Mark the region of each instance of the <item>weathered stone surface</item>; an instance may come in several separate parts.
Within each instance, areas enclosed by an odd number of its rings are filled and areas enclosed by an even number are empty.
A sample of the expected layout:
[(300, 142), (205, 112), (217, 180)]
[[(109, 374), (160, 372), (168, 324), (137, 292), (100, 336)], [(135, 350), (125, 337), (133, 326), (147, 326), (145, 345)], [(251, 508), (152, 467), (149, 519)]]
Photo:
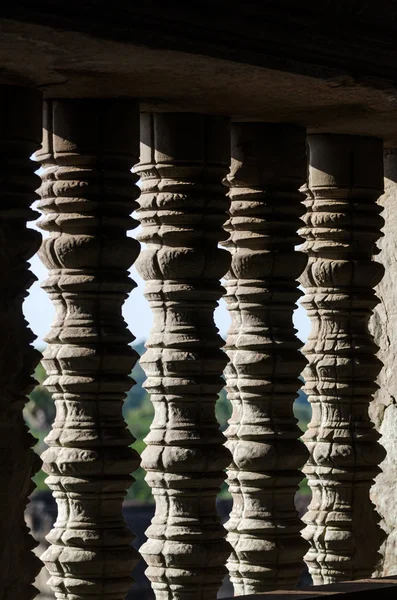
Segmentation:
[(381, 549), (382, 559), (377, 571), (379, 575), (385, 576), (397, 574), (397, 420), (397, 354), (395, 350), (397, 339), (397, 322), (396, 318), (397, 296), (397, 249), (396, 238), (397, 216), (397, 151), (385, 152), (384, 159), (385, 192), (379, 200), (385, 221), (384, 234), (379, 244), (381, 251), (377, 259), (385, 268), (385, 275), (375, 290), (380, 301), (370, 321), (370, 328), (376, 342), (380, 348), (378, 355), (384, 366), (378, 377), (379, 388), (376, 392), (374, 400), (370, 408), (370, 415), (382, 437), (380, 441), (386, 451), (386, 458), (381, 465), (382, 471), (377, 477), (375, 485), (371, 491), (371, 496), (382, 518), (381, 525), (385, 529), (387, 536)]
[(147, 282), (145, 294), (153, 309), (154, 325), (141, 364), (148, 377), (145, 386), (154, 405), (155, 415), (142, 457), (142, 464), (156, 500), (156, 513), (147, 532), (148, 540), (140, 550), (148, 565), (147, 573), (158, 600), (211, 600), (215, 598), (226, 570), (224, 565), (231, 551), (215, 507), (216, 494), (225, 478), (224, 470), (230, 462), (230, 454), (223, 445), (224, 437), (219, 429), (214, 410), (218, 394), (223, 386), (222, 373), (228, 359), (221, 349), (223, 342), (214, 324), (213, 312), (223, 291), (220, 280), (229, 268), (230, 254), (217, 246), (227, 236), (223, 229), (229, 202), (221, 182), (229, 166), (231, 156), (228, 119), (194, 114), (145, 114), (141, 117), (141, 162), (136, 168), (142, 183), (139, 214), (143, 229), (139, 239), (148, 245), (138, 260), (138, 271)]
[[(265, 592), (260, 595), (250, 595), (244, 596), (244, 600), (321, 600), (319, 599), (330, 600), (365, 600), (376, 597), (380, 600), (394, 600), (397, 592), (397, 579), (391, 577), (377, 579), (373, 578), (360, 580), (340, 582), (335, 584), (316, 586), (313, 585), (296, 590), (285, 590)], [(230, 598), (225, 598), (225, 600), (233, 600)]]
[(368, 416), (368, 406), (377, 387), (375, 380), (381, 369), (381, 361), (375, 356), (377, 348), (368, 329), (369, 318), (378, 301), (373, 289), (382, 278), (384, 268), (373, 260), (383, 220), (380, 216), (381, 208), (375, 203), (383, 188), (383, 152), (381, 139), (321, 134), (309, 136), (310, 149), (306, 225), (300, 232), (307, 239), (303, 247), (309, 258), (307, 267), (300, 280), (307, 293), (302, 302), (312, 321), (312, 330), (304, 351), (310, 363), (304, 372), (306, 388), (314, 413), (304, 438), (311, 455), (305, 469), (313, 495), (305, 521), (308, 527), (302, 532), (311, 545), (306, 559), (315, 584), (369, 577), (379, 558), (378, 550), (382, 539), (378, 516), (370, 500), (369, 491), (385, 453), (378, 441), (379, 436)]
[(304, 210), (301, 201), (305, 198), (298, 190), (306, 179), (306, 134), (303, 128), (285, 125), (247, 123), (232, 125), (232, 162), (227, 181), (231, 201), (230, 218), (224, 227), (231, 235), (224, 244), (232, 254), (232, 266), (226, 278), (226, 299), (232, 320), (226, 347), (230, 361), (225, 372), (228, 397), (234, 407), (226, 435), (234, 460), (228, 471), (229, 489), (233, 497), (233, 509), (226, 527), (229, 532), (228, 539), (234, 550), (227, 564), (236, 596), (295, 586), (302, 570), (303, 558), (307, 545), (299, 534), (303, 526), (294, 505), (294, 497), (303, 476), (299, 471), (307, 457), (306, 448), (299, 439), (301, 432), (293, 415), (292, 406), (300, 386), (299, 376), (306, 362), (299, 350), (301, 345), (292, 323), (292, 315), (299, 295), (297, 279), (306, 265), (306, 256), (294, 250), (301, 240), (297, 233)]
[(29, 157), (40, 146), (42, 113), (41, 106), (41, 94), (31, 90), (2, 86), (0, 90), (0, 268), (0, 326), (1, 330), (0, 361), (0, 536), (1, 543), (0, 556), (0, 598), (6, 600), (29, 600), (38, 593), (32, 584), (42, 564), (31, 551), (36, 545), (25, 524), (24, 511), (28, 496), (34, 490), (31, 478), (40, 467), (40, 461), (32, 449), (36, 441), (27, 430), (22, 413), (27, 397), (36, 383), (31, 375), (40, 359), (40, 353), (31, 347), (31, 342), (35, 339), (24, 318), (22, 306), (28, 289), (36, 279), (29, 269), (28, 259), (38, 250), (41, 240), (40, 234), (26, 226), (27, 222), (36, 219), (37, 213), (30, 208), (35, 199), (36, 178), (34, 174), (35, 166)]
[(14, 2), (3, 2), (0, 8), (0, 47), (1, 81), (6, 83), (25, 82), (44, 90), (46, 97), (140, 97), (146, 110), (203, 112), (209, 114), (226, 115), (241, 120), (262, 120), (303, 123), (313, 132), (328, 131), (381, 137), (397, 146), (397, 113), (395, 106), (397, 83), (397, 6), (395, 0), (355, 2), (276, 0), (244, 2), (243, 11), (241, 0), (218, 0), (207, 5), (199, 1), (153, 0), (144, 2), (117, 0), (110, 5), (105, 2), (91, 2), (82, 10), (81, 0), (54, 3), (48, 0), (18, 0)]
[(44, 469), (49, 475), (47, 481), (58, 503), (58, 519), (48, 538), (52, 544), (42, 557), (52, 575), (49, 583), (59, 600), (123, 600), (132, 581), (130, 575), (139, 555), (130, 546), (133, 537), (122, 518), (122, 500), (132, 480), (130, 473), (138, 466), (138, 455), (129, 447), (133, 439), (122, 418), (122, 402), (131, 382), (129, 375), (138, 356), (129, 344), (134, 339), (122, 317), (122, 304), (134, 285), (127, 271), (138, 255), (139, 244), (125, 233), (137, 224), (130, 216), (137, 205), (135, 201), (139, 194), (135, 176), (130, 173), (131, 166), (137, 162), (139, 143), (139, 111), (134, 101), (62, 100), (46, 102), (43, 148), (35, 155), (43, 166), (40, 207), (45, 216), (39, 225), (51, 235), (42, 242), (41, 258), (49, 270), (49, 277), (43, 284), (56, 306), (56, 315), (43, 360), (48, 376), (45, 384), (53, 394), (57, 411), (52, 430), (46, 440), (49, 448), (43, 455)]

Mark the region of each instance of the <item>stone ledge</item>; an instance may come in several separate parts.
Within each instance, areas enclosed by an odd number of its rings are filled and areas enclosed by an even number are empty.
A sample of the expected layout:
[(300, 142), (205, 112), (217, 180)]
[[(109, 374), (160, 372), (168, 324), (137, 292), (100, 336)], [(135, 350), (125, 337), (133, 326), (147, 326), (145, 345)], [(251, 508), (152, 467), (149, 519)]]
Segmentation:
[(335, 598), (344, 595), (344, 600), (352, 599), (356, 600), (369, 600), (373, 598), (373, 594), (376, 593), (379, 600), (394, 600), (397, 596), (397, 577), (387, 577), (389, 578), (369, 579), (329, 585), (317, 586), (300, 590), (285, 590), (266, 592), (261, 594), (241, 596), (227, 599), (225, 600), (234, 600), (237, 598), (244, 598), (244, 600), (258, 600), (266, 595), (266, 600), (305, 600), (324, 597), (331, 598)]

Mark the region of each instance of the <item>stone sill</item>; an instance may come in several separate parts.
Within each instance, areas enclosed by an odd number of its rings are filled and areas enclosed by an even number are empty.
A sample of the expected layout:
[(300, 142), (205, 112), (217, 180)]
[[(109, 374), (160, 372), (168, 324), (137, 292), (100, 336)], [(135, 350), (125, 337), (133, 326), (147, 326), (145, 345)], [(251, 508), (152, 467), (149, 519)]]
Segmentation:
[(338, 598), (343, 595), (343, 600), (347, 600), (351, 598), (354, 600), (372, 600), (375, 593), (378, 600), (396, 600), (397, 596), (397, 575), (392, 577), (368, 579), (351, 582), (346, 582), (337, 584), (318, 586), (314, 586), (306, 589), (283, 591), (285, 590), (267, 592), (260, 594), (249, 595), (226, 599), (227, 600), (235, 600), (235, 598), (244, 598), (244, 600), (258, 600), (266, 595), (266, 600), (305, 600), (317, 598)]

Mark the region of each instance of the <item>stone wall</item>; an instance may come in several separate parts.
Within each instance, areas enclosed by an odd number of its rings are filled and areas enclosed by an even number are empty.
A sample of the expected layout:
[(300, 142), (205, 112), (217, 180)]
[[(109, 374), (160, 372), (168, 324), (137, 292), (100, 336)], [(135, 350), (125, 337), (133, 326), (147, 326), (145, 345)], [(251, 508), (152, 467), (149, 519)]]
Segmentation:
[(379, 389), (370, 408), (370, 414), (381, 436), (380, 441), (387, 451), (387, 456), (381, 466), (384, 471), (377, 478), (376, 483), (372, 491), (372, 497), (382, 518), (381, 523), (387, 534), (382, 550), (383, 559), (376, 574), (385, 576), (397, 574), (397, 421), (397, 149), (385, 152), (385, 194), (378, 200), (384, 209), (382, 215), (385, 219), (384, 236), (379, 243), (381, 251), (377, 259), (385, 265), (385, 276), (377, 288), (377, 294), (381, 302), (376, 308), (370, 324), (371, 330), (380, 349), (378, 356), (385, 365), (378, 379)]

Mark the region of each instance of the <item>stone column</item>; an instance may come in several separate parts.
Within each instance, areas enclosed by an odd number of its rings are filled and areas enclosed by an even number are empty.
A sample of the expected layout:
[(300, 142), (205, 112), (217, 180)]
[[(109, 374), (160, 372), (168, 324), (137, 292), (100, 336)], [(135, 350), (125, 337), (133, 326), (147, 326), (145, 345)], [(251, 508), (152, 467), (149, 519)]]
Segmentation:
[(387, 535), (381, 550), (383, 560), (376, 571), (378, 576), (389, 576), (397, 574), (397, 450), (397, 355), (396, 351), (397, 339), (397, 321), (396, 317), (397, 297), (397, 266), (396, 253), (397, 241), (396, 237), (397, 219), (397, 149), (386, 148), (384, 155), (385, 194), (379, 200), (385, 221), (384, 234), (379, 243), (381, 251), (377, 259), (385, 266), (385, 275), (375, 290), (380, 301), (370, 322), (370, 328), (373, 333), (375, 341), (381, 347), (378, 356), (385, 365), (378, 377), (379, 388), (370, 409), (370, 415), (374, 421), (376, 428), (382, 436), (380, 442), (385, 447), (386, 457), (381, 466), (382, 471), (377, 478), (375, 486), (371, 490), (371, 496), (382, 518), (382, 525)]
[(27, 529), (24, 519), (24, 511), (29, 494), (33, 491), (32, 476), (40, 469), (40, 460), (31, 448), (36, 442), (25, 426), (22, 411), (27, 398), (36, 383), (32, 375), (41, 355), (30, 344), (35, 338), (24, 319), (23, 304), (27, 291), (36, 279), (29, 269), (28, 261), (40, 247), (41, 237), (38, 232), (27, 227), (27, 222), (36, 219), (37, 213), (30, 208), (36, 197), (34, 191), (37, 186), (35, 165), (29, 158), (40, 145), (42, 113), (41, 95), (35, 91), (16, 87), (0, 86), (0, 181), (0, 313), (1, 333), (0, 356), (0, 563), (0, 597), (9, 600), (30, 600), (37, 592), (32, 584), (42, 565), (31, 551), (36, 544)]
[(52, 430), (46, 440), (49, 448), (43, 455), (44, 469), (49, 475), (47, 481), (58, 503), (58, 518), (48, 538), (52, 544), (42, 557), (52, 575), (49, 583), (59, 600), (123, 600), (132, 581), (130, 576), (138, 555), (130, 545), (133, 538), (122, 517), (122, 501), (132, 480), (130, 473), (138, 467), (138, 455), (129, 447), (133, 440), (122, 418), (122, 405), (125, 394), (133, 382), (129, 377), (137, 356), (130, 344), (134, 338), (128, 330), (121, 313), (123, 302), (134, 286), (127, 271), (138, 255), (139, 244), (125, 234), (137, 224), (130, 216), (136, 207), (139, 190), (135, 183), (137, 179), (130, 171), (138, 156), (139, 117), (138, 106), (133, 100), (55, 100), (46, 102), (43, 149), (35, 155), (43, 166), (40, 209), (45, 213), (39, 226), (51, 234), (43, 242), (41, 257), (49, 272), (49, 277), (43, 284), (56, 306), (56, 314), (43, 361), (48, 377), (45, 383), (53, 395), (57, 411)]
[(218, 243), (226, 237), (223, 228), (229, 203), (222, 182), (231, 160), (228, 119), (194, 114), (144, 114), (141, 119), (141, 162), (136, 168), (142, 183), (139, 214), (143, 229), (140, 239), (148, 245), (138, 261), (138, 269), (146, 281), (146, 294), (154, 313), (154, 325), (141, 364), (148, 377), (145, 387), (150, 393), (155, 415), (141, 460), (156, 501), (156, 514), (147, 532), (148, 540), (140, 549), (149, 567), (147, 573), (158, 600), (214, 600), (226, 570), (224, 566), (230, 549), (215, 509), (216, 494), (225, 478), (224, 470), (230, 461), (214, 412), (216, 400), (223, 385), (222, 375), (227, 359), (221, 348), (223, 342), (214, 324), (213, 312), (223, 291), (220, 281), (230, 264), (229, 252), (218, 248)]
[(232, 319), (226, 349), (230, 361), (225, 372), (228, 397), (234, 408), (226, 436), (234, 460), (228, 471), (228, 484), (233, 497), (233, 509), (226, 527), (229, 532), (228, 539), (234, 549), (227, 565), (237, 596), (296, 586), (302, 569), (306, 544), (300, 535), (302, 525), (294, 505), (294, 496), (303, 477), (300, 471), (307, 457), (306, 448), (299, 439), (301, 433), (293, 414), (293, 404), (300, 386), (299, 376), (305, 363), (292, 321), (293, 312), (299, 295), (297, 279), (305, 267), (306, 257), (294, 249), (301, 241), (297, 233), (304, 210), (299, 189), (306, 179), (306, 135), (304, 129), (289, 125), (247, 123), (232, 125), (232, 156), (231, 169), (227, 179), (231, 201), (230, 218), (225, 227), (231, 235), (225, 244), (232, 254), (232, 266), (227, 276), (226, 299)]
[(378, 523), (379, 519), (368, 494), (385, 453), (377, 441), (379, 437), (368, 415), (369, 404), (377, 387), (375, 381), (382, 364), (376, 357), (377, 348), (368, 329), (368, 321), (378, 301), (373, 288), (381, 281), (383, 267), (373, 260), (383, 221), (379, 214), (382, 209), (375, 203), (383, 188), (383, 152), (381, 140), (367, 137), (319, 134), (310, 136), (309, 179), (306, 207), (305, 226), (301, 231), (306, 240), (303, 249), (309, 256), (307, 268), (300, 280), (306, 292), (303, 302), (312, 321), (312, 330), (304, 351), (310, 362), (304, 373), (306, 388), (313, 411), (312, 419), (304, 438), (311, 455), (305, 469), (313, 495), (305, 521), (307, 525), (303, 535), (312, 544), (306, 559), (315, 584), (326, 584), (343, 580), (370, 577), (379, 557), (378, 552), (382, 536)]

